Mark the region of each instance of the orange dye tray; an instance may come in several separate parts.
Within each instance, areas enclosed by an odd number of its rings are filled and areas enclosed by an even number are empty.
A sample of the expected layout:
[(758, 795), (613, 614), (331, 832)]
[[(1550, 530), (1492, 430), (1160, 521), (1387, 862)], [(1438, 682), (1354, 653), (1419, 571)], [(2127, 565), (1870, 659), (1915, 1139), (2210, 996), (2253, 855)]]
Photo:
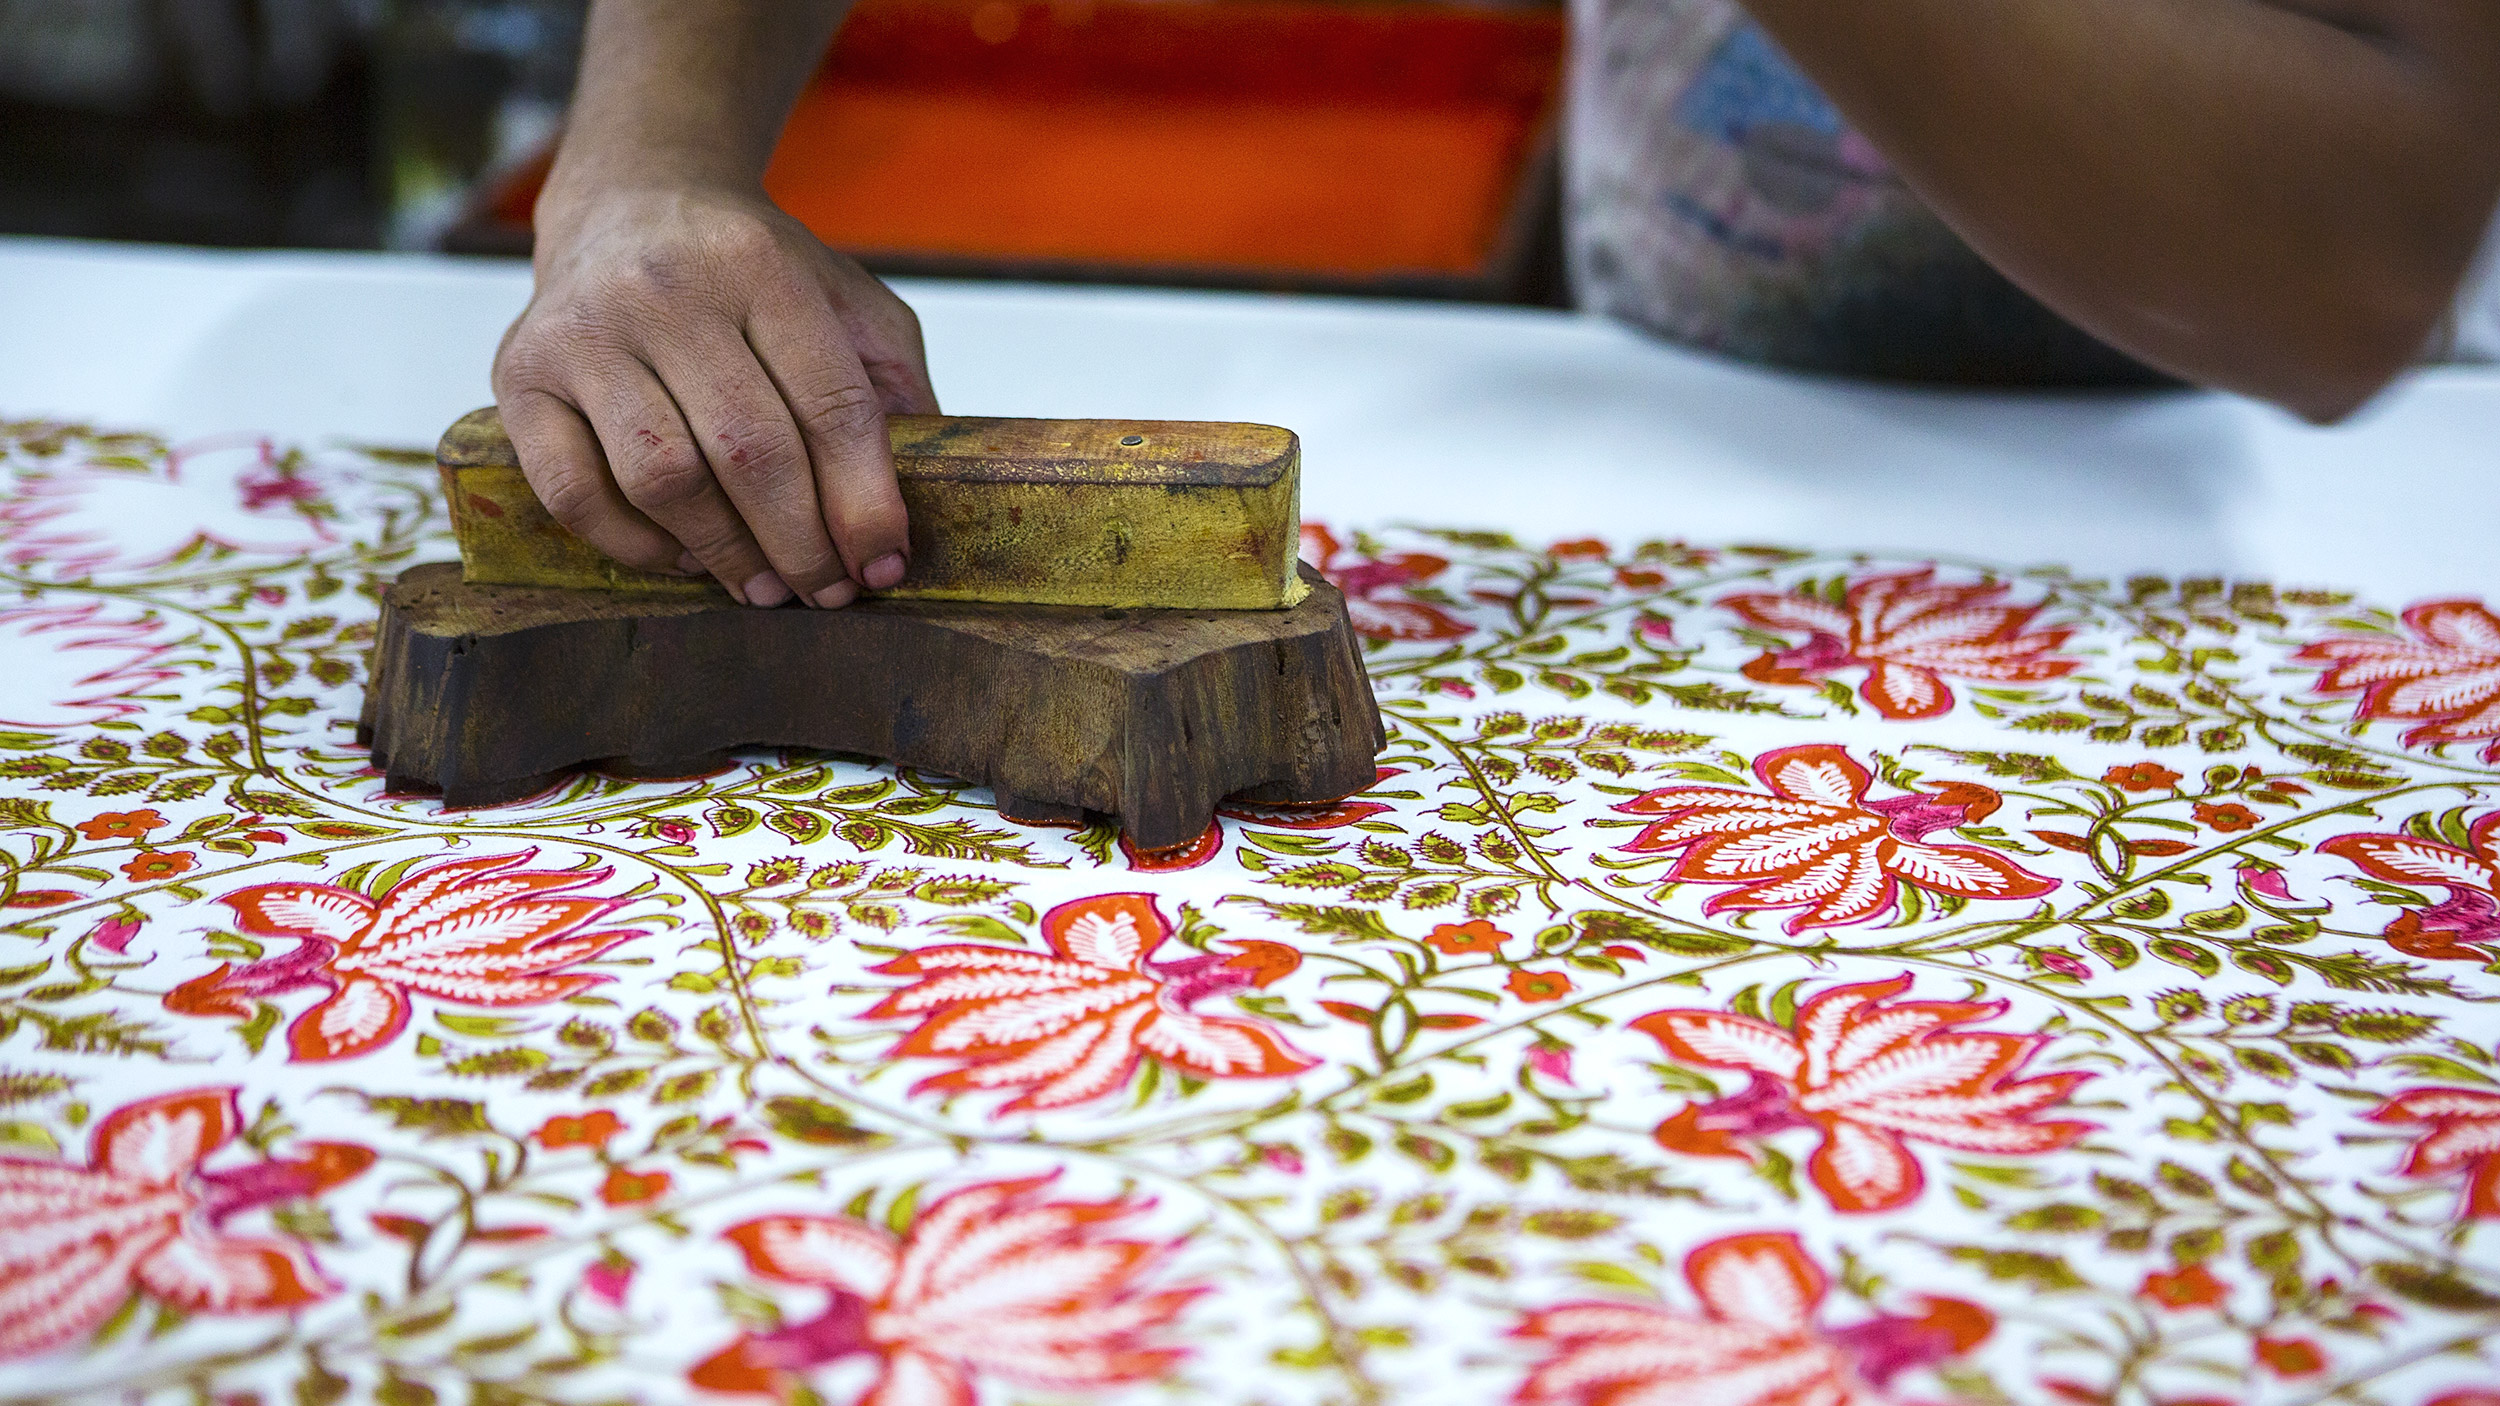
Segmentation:
[[(765, 179), (771, 196), (828, 242), (885, 271), (1517, 298), (1534, 293), (1554, 201), (1553, 126), (1563, 44), (1560, 14), (1438, 5), (947, 0), (863, 0), (795, 109)], [(493, 201), (508, 222), (524, 217), (538, 180), (527, 172)]]

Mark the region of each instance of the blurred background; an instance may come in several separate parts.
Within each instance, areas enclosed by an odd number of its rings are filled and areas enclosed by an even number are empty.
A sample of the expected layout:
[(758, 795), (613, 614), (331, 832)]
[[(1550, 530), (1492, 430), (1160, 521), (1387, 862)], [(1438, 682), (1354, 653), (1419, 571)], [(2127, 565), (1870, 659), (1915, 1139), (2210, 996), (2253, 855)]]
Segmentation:
[[(1461, 4), (1414, 0), (860, 0), (794, 115), (766, 180), (777, 202), (880, 272), (1275, 289), (1535, 303), (1560, 300), (1555, 154), (1564, 24), (1552, 0)], [(586, 8), (584, 0), (0, 0), (0, 233), (234, 246), (422, 250), (525, 257), (531, 204), (562, 124)]]

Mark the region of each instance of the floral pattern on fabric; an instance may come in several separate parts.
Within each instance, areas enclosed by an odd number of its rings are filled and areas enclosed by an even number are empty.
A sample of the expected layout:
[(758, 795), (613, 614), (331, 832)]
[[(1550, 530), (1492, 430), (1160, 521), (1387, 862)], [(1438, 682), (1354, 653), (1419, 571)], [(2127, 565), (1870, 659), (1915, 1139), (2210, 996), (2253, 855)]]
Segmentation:
[(0, 426), (0, 568), (9, 583), (0, 720), (0, 1401), (515, 1403), (762, 1400), (1039, 1406), (1069, 1400), (1259, 1406), (1458, 1401), (2081, 1406), (2475, 1406), (2500, 1371), (2500, 1051), (2493, 1049), (2500, 780), (2483, 728), (2487, 606), (2463, 596), (2402, 610), (2313, 589), (1735, 546), (1313, 525), (1311, 555), (1353, 601), (1390, 739), (1371, 790), (1328, 807), (1232, 806), (1181, 852), (1135, 852), (1112, 829), (1016, 826), (977, 787), (845, 756), (753, 750), (712, 776), (659, 782), (581, 774), (522, 804), (461, 812), (387, 792), (352, 736), (378, 591), (402, 568), (451, 553), (428, 457), (380, 448), (207, 444), (25, 421)]

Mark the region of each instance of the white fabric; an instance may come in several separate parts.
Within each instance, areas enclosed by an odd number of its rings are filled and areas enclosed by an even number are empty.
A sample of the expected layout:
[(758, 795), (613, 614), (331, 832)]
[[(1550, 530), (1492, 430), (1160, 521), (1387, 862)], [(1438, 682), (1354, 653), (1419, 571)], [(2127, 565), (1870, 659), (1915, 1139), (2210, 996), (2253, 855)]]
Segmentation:
[[(922, 316), (943, 403), (963, 413), (1262, 420), (1297, 429), (1306, 443), (1306, 516), (1327, 523), (1472, 522), (1540, 541), (1588, 535), (1758, 541), (2065, 563), (2096, 573), (2212, 574), (2359, 588), (2384, 601), (2500, 591), (2500, 473), (2494, 473), (2500, 368), (2440, 367), (2413, 372), (2352, 424), (2323, 431), (2246, 400), (2200, 392), (2054, 397), (1919, 390), (1850, 383), (1748, 367), (1665, 345), (1599, 318), (1559, 312), (1243, 295), (910, 281), (898, 285)], [(487, 371), (496, 340), (529, 291), (523, 265), (404, 255), (232, 254), (0, 238), (0, 416), (53, 415), (194, 436), (240, 430), (425, 446), (458, 414), (490, 400)]]

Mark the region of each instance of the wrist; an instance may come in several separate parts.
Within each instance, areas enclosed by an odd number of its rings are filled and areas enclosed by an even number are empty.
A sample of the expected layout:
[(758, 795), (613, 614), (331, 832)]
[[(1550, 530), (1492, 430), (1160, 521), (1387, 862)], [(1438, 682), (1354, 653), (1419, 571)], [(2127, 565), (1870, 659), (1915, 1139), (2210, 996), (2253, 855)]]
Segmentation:
[(591, 222), (602, 205), (641, 195), (763, 200), (760, 173), (749, 168), (753, 164), (721, 153), (674, 145), (642, 147), (576, 144), (569, 136), (561, 146), (539, 197), (533, 217), (541, 241), (565, 242)]

